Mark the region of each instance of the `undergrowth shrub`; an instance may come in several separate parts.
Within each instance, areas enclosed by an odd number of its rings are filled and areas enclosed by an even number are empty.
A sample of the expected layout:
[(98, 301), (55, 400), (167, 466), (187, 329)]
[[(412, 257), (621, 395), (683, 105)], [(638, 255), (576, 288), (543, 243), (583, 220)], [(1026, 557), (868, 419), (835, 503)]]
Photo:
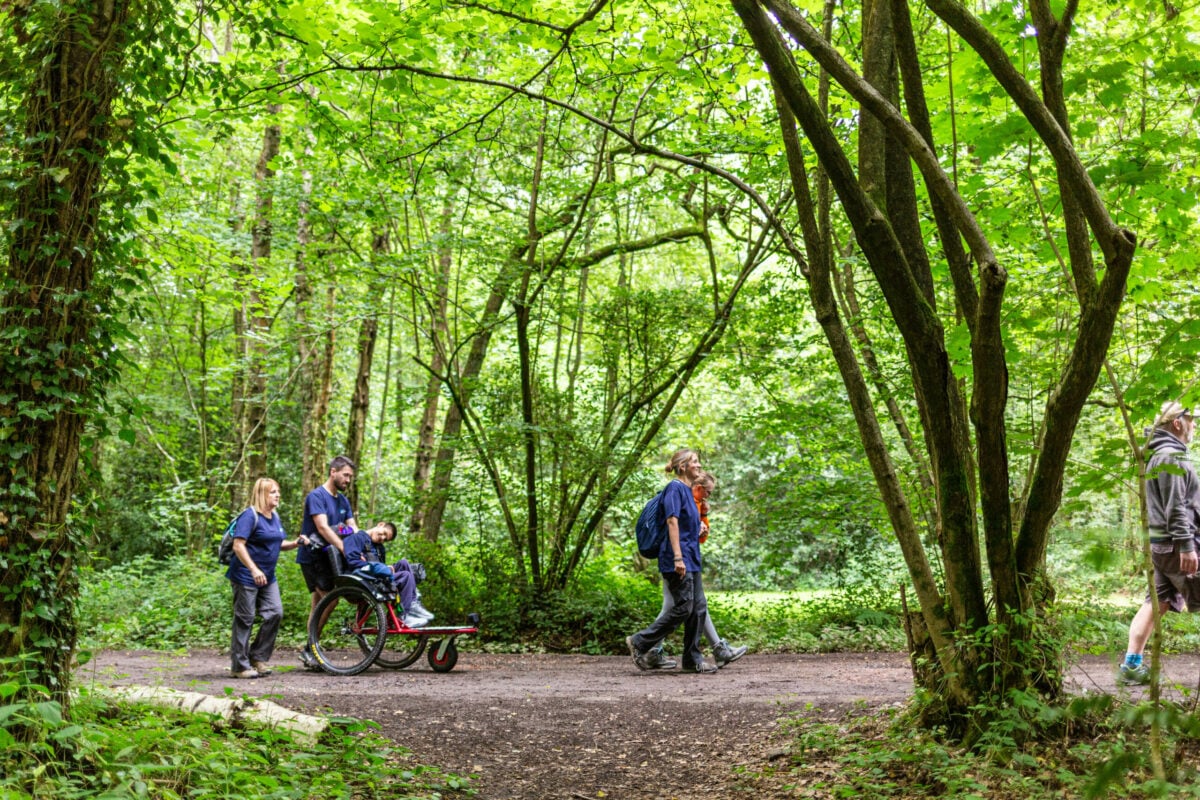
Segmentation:
[[(1110, 695), (1079, 697), (1063, 703), (1045, 703), (1027, 697), (1023, 708), (999, 719), (991, 734), (981, 737), (974, 749), (965, 749), (916, 723), (913, 709), (852, 713), (837, 721), (819, 718), (820, 708), (794, 717), (790, 724), (791, 745), (787, 763), (758, 772), (742, 769), (748, 779), (765, 775), (784, 779), (784, 786), (806, 797), (953, 798), (1016, 798), (1034, 800), (1069, 797), (1134, 799), (1200, 797), (1197, 762), (1200, 751), (1200, 721), (1190, 710), (1175, 704), (1123, 703)], [(1155, 714), (1164, 728), (1166, 744), (1166, 776), (1156, 779), (1150, 757), (1149, 724)], [(1023, 729), (1014, 737), (1013, 726)]]
[[(159, 560), (144, 555), (126, 564), (111, 567), (102, 571), (86, 568), (82, 571), (81, 594), (78, 609), (81, 642), (85, 647), (172, 649), (187, 647), (229, 648), (232, 618), (232, 590), (223, 568), (214, 560), (177, 555)], [(284, 615), (277, 644), (301, 645), (306, 638), (305, 629), (310, 602), (298, 565), (282, 557), (275, 573), (280, 586)]]
[[(578, 652), (597, 654), (625, 653), (624, 637), (648, 625), (662, 608), (661, 577), (653, 570), (635, 572), (627, 552), (618, 550), (597, 556), (581, 567), (566, 590), (534, 596), (523, 590), (513, 562), (501, 552), (412, 539), (389, 547), (389, 559), (403, 556), (426, 565), (427, 578), (420, 586), (423, 603), (437, 615), (435, 625), (464, 622), (469, 612), (479, 612), (484, 620), (480, 635), (459, 640), (463, 649), (484, 646), (492, 650)], [(103, 570), (84, 568), (78, 608), (82, 646), (94, 648), (139, 648), (169, 650), (193, 647), (228, 649), (232, 612), (232, 593), (223, 569), (212, 560), (178, 555), (162, 560), (146, 556)], [(902, 649), (904, 642), (893, 590), (857, 585), (816, 596), (785, 594), (769, 597), (731, 592), (709, 593), (709, 609), (721, 636), (732, 642), (750, 645), (755, 652), (807, 652)], [(289, 648), (303, 645), (310, 600), (299, 569), (285, 554), (276, 570), (285, 612), (276, 647)], [(666, 646), (677, 648), (678, 634)]]
[(69, 721), (44, 688), (14, 682), (0, 683), (0, 797), (64, 800), (101, 797), (200, 798), (440, 798), (473, 794), (465, 778), (413, 763), (408, 752), (378, 734), (375, 724), (340, 718), (313, 744), (285, 730), (233, 726), (215, 716), (116, 701), (83, 689), (75, 696)]

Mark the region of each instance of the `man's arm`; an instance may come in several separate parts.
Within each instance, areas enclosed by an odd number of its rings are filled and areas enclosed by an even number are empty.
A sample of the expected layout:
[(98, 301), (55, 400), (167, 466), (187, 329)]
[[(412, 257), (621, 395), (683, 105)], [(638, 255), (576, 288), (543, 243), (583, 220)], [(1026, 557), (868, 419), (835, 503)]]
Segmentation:
[(323, 538), (340, 552), (344, 553), (344, 544), (341, 537), (333, 530), (329, 524), (327, 514), (313, 514), (312, 518), (314, 525), (321, 536)]

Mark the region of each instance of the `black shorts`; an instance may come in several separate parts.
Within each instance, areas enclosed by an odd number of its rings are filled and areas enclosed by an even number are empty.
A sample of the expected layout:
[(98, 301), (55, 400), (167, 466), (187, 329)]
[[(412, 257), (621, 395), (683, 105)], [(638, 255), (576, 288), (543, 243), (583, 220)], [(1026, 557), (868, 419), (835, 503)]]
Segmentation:
[(1151, 552), (1156, 592), (1160, 603), (1168, 604), (1168, 610), (1178, 612), (1186, 610), (1193, 613), (1200, 612), (1200, 575), (1189, 577), (1180, 572), (1179, 556), (1174, 543), (1151, 543)]
[(311, 594), (319, 589), (323, 592), (333, 591), (335, 581), (335, 576), (331, 565), (325, 554), (321, 552), (312, 563), (299, 564), (307, 587)]

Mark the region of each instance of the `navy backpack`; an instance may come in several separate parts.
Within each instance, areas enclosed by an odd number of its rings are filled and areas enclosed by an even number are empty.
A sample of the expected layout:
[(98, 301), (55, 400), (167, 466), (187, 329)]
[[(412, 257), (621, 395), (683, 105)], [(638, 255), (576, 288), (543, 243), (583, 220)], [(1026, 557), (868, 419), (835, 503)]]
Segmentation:
[(662, 542), (667, 538), (668, 531), (665, 514), (662, 504), (663, 492), (660, 492), (648, 501), (641, 512), (636, 523), (636, 538), (638, 551), (641, 556), (648, 559), (657, 559), (660, 551)]

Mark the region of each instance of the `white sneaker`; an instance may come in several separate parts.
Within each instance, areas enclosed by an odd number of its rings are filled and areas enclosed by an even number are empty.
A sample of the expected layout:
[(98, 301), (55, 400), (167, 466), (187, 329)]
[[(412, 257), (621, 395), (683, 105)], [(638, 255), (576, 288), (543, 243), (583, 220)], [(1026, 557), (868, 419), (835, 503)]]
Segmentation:
[(435, 615), (423, 606), (420, 600), (415, 600), (405, 615), (425, 619), (426, 622), (432, 621)]
[(410, 615), (405, 614), (402, 619), (403, 624), (410, 628), (420, 628), (428, 624), (429, 620), (423, 617)]

